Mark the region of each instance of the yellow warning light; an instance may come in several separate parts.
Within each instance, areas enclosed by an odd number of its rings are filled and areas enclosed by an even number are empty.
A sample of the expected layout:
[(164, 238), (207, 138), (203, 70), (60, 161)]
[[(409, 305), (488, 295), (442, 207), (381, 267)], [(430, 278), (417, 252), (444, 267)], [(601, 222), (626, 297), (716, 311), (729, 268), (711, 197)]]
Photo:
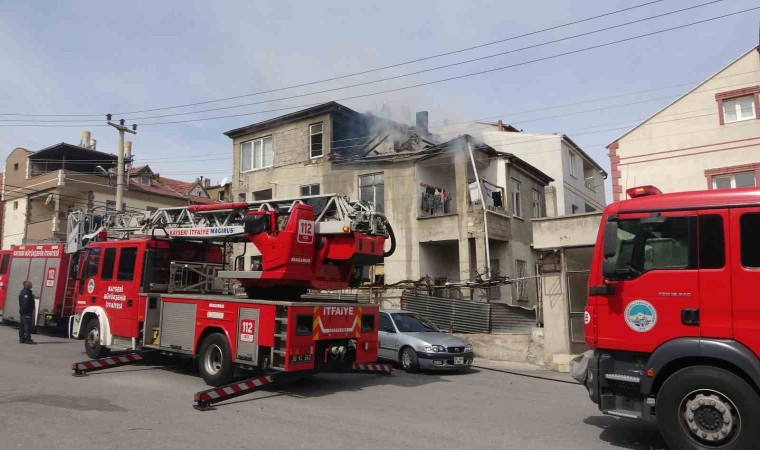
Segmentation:
[(343, 232), (347, 232), (346, 233), (350, 231), (350, 227), (348, 226), (343, 226)]

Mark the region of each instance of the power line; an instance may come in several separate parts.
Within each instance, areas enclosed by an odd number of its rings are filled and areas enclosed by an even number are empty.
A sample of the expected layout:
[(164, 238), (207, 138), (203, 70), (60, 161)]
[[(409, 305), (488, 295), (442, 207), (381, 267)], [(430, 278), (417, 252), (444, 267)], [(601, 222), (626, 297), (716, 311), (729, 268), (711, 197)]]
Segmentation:
[(305, 97), (379, 83), (408, 77), (420, 74), (485, 60), (514, 53), (591, 35), (651, 20), (717, 3), (724, 0), (712, 0), (712, 1), (669, 12), (595, 30), (527, 46), (480, 57), (398, 75), (359, 83), (302, 94), (236, 105), (225, 106), (195, 111), (184, 112), (142, 117), (129, 117), (125, 120), (133, 121), (190, 115), (223, 110), (233, 109)]
[[(214, 103), (254, 96), (302, 87), (348, 78), (373, 72), (385, 70), (424, 61), (460, 53), (542, 33), (629, 11), (661, 2), (665, 0), (657, 0), (578, 20), (534, 31), (464, 48), (384, 66), (329, 78), (262, 91), (229, 97), (179, 105), (148, 109), (114, 113), (118, 115), (123, 115), (164, 110)], [(1, 116), (54, 117), (78, 116), (83, 117), (98, 117), (104, 114), (28, 114), (0, 113)]]
[[(759, 6), (727, 14), (660, 30), (600, 44), (575, 50), (499, 67), (467, 74), (420, 83), (398, 88), (394, 88), (370, 93), (340, 98), (333, 101), (344, 101), (411, 89), (495, 72), (570, 55), (576, 54), (600, 48), (606, 47), (647, 37), (693, 26), (759, 9)], [(240, 117), (259, 114), (305, 108), (325, 104), (323, 102), (309, 104), (244, 113), (202, 118), (172, 121), (140, 123), (141, 126), (176, 124)]]

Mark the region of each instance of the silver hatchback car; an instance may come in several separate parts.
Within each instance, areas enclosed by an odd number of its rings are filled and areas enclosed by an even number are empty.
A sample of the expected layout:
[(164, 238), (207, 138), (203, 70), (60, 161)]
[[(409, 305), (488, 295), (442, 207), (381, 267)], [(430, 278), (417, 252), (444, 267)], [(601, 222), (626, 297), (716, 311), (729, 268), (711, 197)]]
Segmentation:
[(408, 372), (416, 372), (420, 370), (438, 369), (459, 370), (466, 369), (472, 364), (474, 357), (472, 345), (465, 340), (442, 332), (431, 322), (419, 314), (401, 310), (382, 310), (379, 314), (379, 331), (380, 348), (378, 352), (379, 358), (398, 362)]

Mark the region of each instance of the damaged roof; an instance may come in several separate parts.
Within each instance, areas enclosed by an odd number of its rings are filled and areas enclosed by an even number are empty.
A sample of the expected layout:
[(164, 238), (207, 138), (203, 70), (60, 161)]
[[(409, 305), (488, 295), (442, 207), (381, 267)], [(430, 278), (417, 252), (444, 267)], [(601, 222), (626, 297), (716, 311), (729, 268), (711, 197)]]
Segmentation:
[(336, 102), (331, 102), (325, 103), (270, 119), (224, 132), (223, 134), (233, 139), (240, 136), (273, 127), (329, 113), (338, 113), (348, 115), (359, 115), (359, 113), (351, 109)]

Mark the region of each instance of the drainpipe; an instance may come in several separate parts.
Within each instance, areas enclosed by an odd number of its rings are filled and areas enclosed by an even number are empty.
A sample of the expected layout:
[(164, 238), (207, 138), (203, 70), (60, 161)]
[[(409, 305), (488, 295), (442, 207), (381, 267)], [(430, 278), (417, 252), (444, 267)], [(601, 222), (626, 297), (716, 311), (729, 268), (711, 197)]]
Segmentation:
[(483, 217), (485, 241), (486, 265), (487, 275), (487, 279), (491, 279), (491, 269), (490, 256), (489, 241), (487, 217), (487, 210), (481, 182), (479, 177), (474, 158), (469, 136), (466, 137), (466, 138), (469, 155), (477, 183), (483, 211)]

